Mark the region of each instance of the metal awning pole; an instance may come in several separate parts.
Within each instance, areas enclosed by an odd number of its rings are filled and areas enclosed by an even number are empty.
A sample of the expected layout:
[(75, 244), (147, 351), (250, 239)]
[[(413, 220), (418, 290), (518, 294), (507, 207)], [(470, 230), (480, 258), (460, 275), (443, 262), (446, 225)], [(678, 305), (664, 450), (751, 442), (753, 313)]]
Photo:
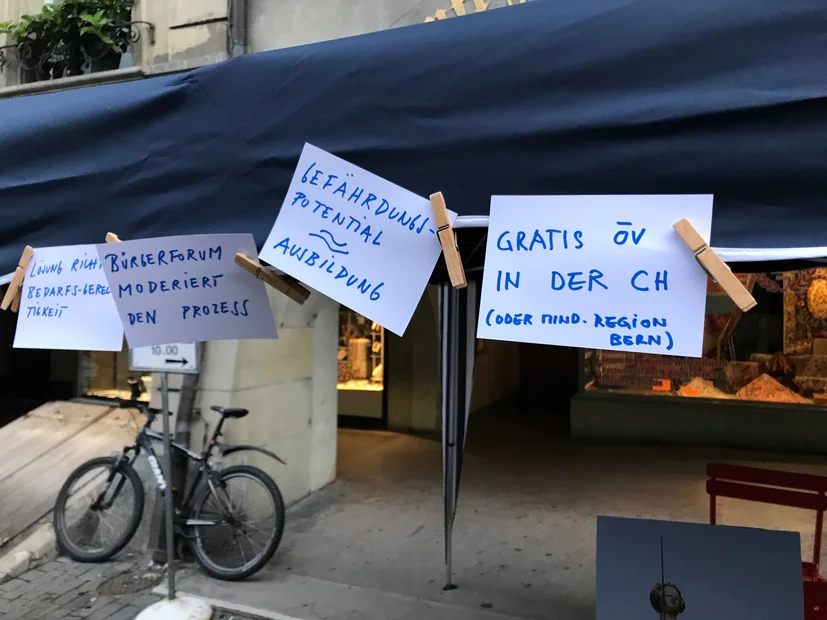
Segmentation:
[(446, 590), (455, 588), (452, 579), (452, 534), (456, 505), (458, 455), (457, 451), (458, 411), (458, 378), (457, 374), (459, 338), (458, 321), (459, 291), (447, 283), (440, 285), (440, 305), (442, 397), (441, 401), (443, 426), (443, 460), (444, 520), (445, 540)]

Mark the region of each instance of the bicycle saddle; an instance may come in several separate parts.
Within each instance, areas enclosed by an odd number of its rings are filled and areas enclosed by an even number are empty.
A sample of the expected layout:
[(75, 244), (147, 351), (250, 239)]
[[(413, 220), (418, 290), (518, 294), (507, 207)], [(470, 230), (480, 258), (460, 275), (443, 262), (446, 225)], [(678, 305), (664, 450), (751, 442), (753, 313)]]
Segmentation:
[(210, 409), (220, 414), (221, 416), (229, 418), (242, 418), (250, 412), (246, 409), (240, 408), (226, 408), (215, 405), (210, 407)]

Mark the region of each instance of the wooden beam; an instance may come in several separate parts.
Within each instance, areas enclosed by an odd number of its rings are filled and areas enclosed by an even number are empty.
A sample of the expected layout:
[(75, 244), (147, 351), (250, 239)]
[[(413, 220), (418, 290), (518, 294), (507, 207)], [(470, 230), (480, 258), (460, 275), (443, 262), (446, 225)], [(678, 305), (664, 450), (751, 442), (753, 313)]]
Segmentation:
[(465, 288), (467, 284), (464, 268), (457, 245), (456, 236), (451, 226), (444, 197), (440, 191), (430, 196), (430, 200), (437, 228), (437, 234), (441, 245), (451, 283), (454, 288)]
[(730, 298), (741, 311), (745, 312), (756, 306), (757, 302), (724, 262), (710, 247), (688, 220), (683, 218), (672, 226), (694, 254), (699, 264), (716, 283)]
[(248, 272), (300, 305), (303, 305), (310, 295), (310, 291), (296, 281), (290, 281), (278, 275), (270, 268), (262, 265), (256, 260), (251, 259), (245, 254), (241, 253), (237, 253), (234, 258), (234, 262)]
[(11, 281), (0, 305), (0, 309), (7, 310), (11, 307), (12, 311), (16, 312), (19, 308), (21, 291), (20, 290), (25, 277), (25, 273), (33, 256), (33, 248), (27, 245), (24, 249), (17, 267), (16, 268)]

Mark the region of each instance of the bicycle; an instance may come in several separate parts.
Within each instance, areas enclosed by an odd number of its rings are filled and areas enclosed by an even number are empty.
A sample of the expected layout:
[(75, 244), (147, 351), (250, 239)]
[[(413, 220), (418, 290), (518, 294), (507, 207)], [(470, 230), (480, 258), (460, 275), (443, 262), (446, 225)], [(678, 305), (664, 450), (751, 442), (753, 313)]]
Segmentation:
[[(279, 488), (269, 475), (260, 469), (247, 465), (237, 465), (218, 470), (211, 466), (210, 459), (215, 448), (221, 456), (243, 451), (260, 452), (286, 465), (282, 459), (266, 449), (249, 445), (227, 445), (218, 442), (225, 419), (241, 419), (249, 413), (247, 409), (212, 407), (221, 418), (201, 455), (175, 443), (171, 443), (172, 449), (199, 465), (193, 479), (186, 487), (180, 507), (174, 511), (174, 531), (188, 541), (198, 564), (209, 576), (226, 581), (241, 580), (257, 572), (271, 559), (281, 541), (285, 519), (285, 507)], [(138, 530), (144, 507), (144, 487), (133, 465), (142, 451), (146, 452), (156, 483), (162, 494), (167, 492), (168, 486), (152, 444), (163, 440), (163, 435), (150, 428), (160, 411), (137, 401), (114, 399), (118, 407), (136, 409), (147, 417), (147, 422), (140, 430), (133, 445), (111, 456), (95, 458), (81, 465), (68, 477), (57, 497), (54, 515), (54, 527), (59, 549), (78, 562), (100, 562), (111, 558), (128, 544)], [(229, 530), (232, 547), (240, 556), (240, 563), (234, 564), (215, 558), (210, 544), (213, 532), (225, 533)], [(243, 489), (240, 496), (234, 496), (229, 486), (239, 481), (255, 482), (263, 494), (254, 497)], [(119, 517), (125, 522), (123, 527), (108, 544), (103, 541), (104, 530), (114, 531), (111, 521)], [(244, 547), (252, 544), (259, 533), (267, 536), (262, 549), (248, 557)], [(273, 514), (262, 519), (247, 521), (243, 520), (259, 508), (269, 508)], [(88, 536), (90, 540), (86, 546), (74, 538)], [(94, 477), (77, 486), (88, 474), (95, 473)], [(112, 510), (119, 499), (118, 509)]]

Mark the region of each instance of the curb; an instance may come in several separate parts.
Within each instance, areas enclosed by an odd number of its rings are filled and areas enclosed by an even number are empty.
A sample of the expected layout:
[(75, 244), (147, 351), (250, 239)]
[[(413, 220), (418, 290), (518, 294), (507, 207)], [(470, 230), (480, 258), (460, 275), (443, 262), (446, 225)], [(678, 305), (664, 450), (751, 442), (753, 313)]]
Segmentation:
[(42, 523), (23, 541), (0, 558), (0, 584), (18, 577), (42, 561), (53, 557), (57, 555), (56, 539), (51, 522)]
[[(198, 599), (206, 603), (215, 611), (242, 614), (263, 620), (302, 620), (302, 619), (270, 611), (263, 610), (240, 604), (218, 599), (196, 595), (189, 594), (178, 590), (177, 595)], [(154, 587), (151, 593), (162, 596), (166, 596), (168, 591), (166, 585), (162, 585)]]

